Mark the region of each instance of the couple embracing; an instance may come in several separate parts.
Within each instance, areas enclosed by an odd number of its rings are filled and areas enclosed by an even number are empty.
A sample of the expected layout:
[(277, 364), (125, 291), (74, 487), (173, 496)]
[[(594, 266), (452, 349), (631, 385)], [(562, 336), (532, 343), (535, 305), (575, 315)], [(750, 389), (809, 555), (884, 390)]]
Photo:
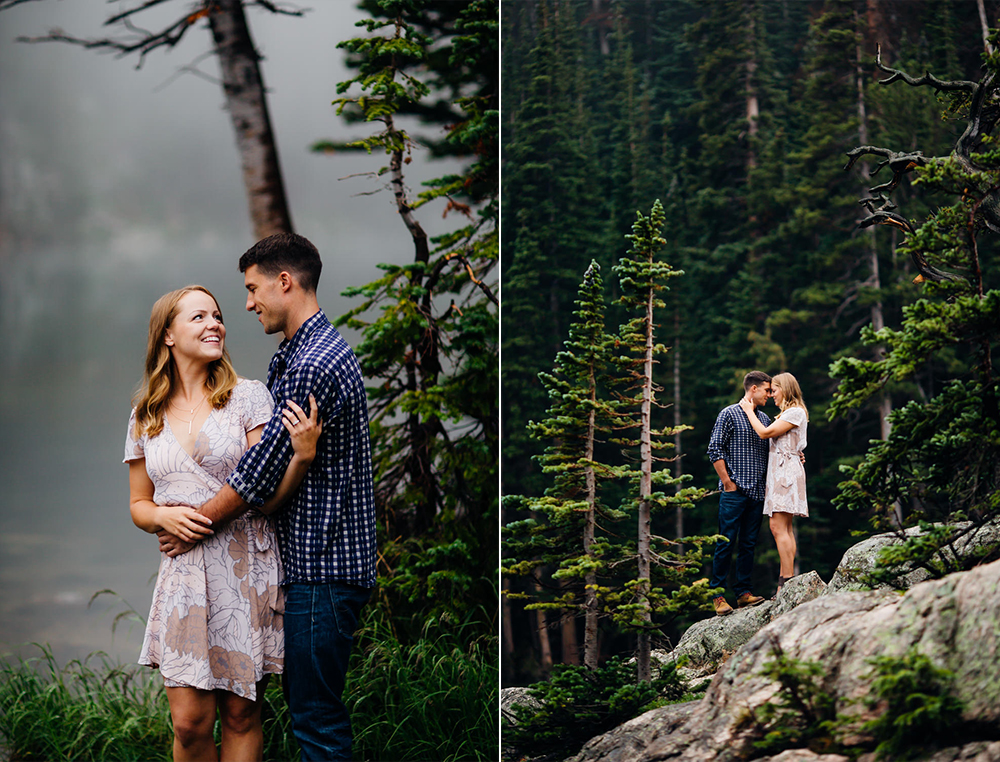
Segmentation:
[[(144, 379), (135, 396), (126, 437), (124, 461), (129, 464), (130, 508), (134, 524), (160, 538), (161, 560), (139, 662), (158, 669), (164, 678), (174, 733), (173, 760), (262, 760), (261, 709), (269, 675), (281, 673), (293, 727), (304, 760), (350, 759), (351, 728), (342, 695), (354, 630), (375, 581), (375, 520), (367, 403), (360, 368), (354, 353), (319, 308), (316, 291), (322, 265), (318, 251), (305, 237), (280, 233), (258, 242), (238, 261), (247, 293), (246, 309), (258, 315), (266, 333), (285, 336), (268, 369), (267, 384), (237, 377), (225, 346), (226, 330), (216, 298), (202, 286), (190, 286), (167, 293), (154, 304), (150, 320)], [(213, 735), (217, 714), (221, 725), (221, 748), (217, 750)]]
[[(807, 443), (808, 414), (798, 382), (791, 373), (781, 373), (773, 378), (760, 371), (752, 371), (743, 378), (744, 396), (738, 403), (724, 408), (718, 415), (708, 446), (708, 456), (720, 478), (719, 532), (727, 541), (717, 543), (713, 559), (710, 588), (725, 588), (734, 546), (737, 552), (736, 582), (733, 589), (738, 609), (759, 604), (765, 599), (753, 593), (751, 583), (755, 547), (763, 516), (767, 514), (780, 558), (778, 590), (794, 575), (796, 543), (792, 525), (793, 516), (808, 516), (803, 452)], [(716, 615), (728, 615), (734, 611), (722, 594), (712, 599)], [(774, 422), (760, 409), (771, 397), (780, 410)]]

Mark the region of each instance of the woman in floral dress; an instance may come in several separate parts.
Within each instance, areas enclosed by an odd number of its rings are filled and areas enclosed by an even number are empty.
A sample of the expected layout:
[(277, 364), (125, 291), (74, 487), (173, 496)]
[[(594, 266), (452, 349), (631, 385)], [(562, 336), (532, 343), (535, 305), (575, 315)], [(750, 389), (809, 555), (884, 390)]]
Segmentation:
[[(195, 508), (211, 498), (221, 487), (245, 451), (259, 440), (264, 424), (272, 417), (273, 401), (263, 383), (237, 378), (225, 348), (225, 329), (217, 301), (206, 288), (191, 286), (166, 294), (155, 303), (151, 315), (144, 377), (129, 421), (124, 461), (129, 464), (130, 505), (133, 522), (148, 533), (166, 530), (195, 546), (174, 559), (162, 554), (139, 663), (159, 668), (166, 686), (174, 732), (174, 760), (261, 759), (263, 751), (260, 708), (269, 675), (282, 672), (284, 654), (280, 563), (275, 535), (267, 516), (297, 489), (315, 454), (315, 446), (321, 430), (313, 400), (309, 417), (291, 401), (282, 421), (291, 434), (295, 453), (275, 496), (259, 510), (251, 510), (216, 532)], [(221, 748), (217, 751), (213, 736), (217, 711), (221, 721)]]
[(782, 373), (771, 378), (772, 395), (781, 413), (767, 428), (752, 413), (749, 403), (741, 401), (741, 406), (759, 437), (770, 440), (764, 508), (762, 512), (769, 517), (770, 528), (778, 549), (780, 564), (778, 587), (779, 592), (786, 581), (794, 575), (794, 565), (797, 548), (792, 522), (794, 516), (809, 517), (804, 466), (801, 455), (807, 444), (808, 414), (798, 382), (791, 373)]

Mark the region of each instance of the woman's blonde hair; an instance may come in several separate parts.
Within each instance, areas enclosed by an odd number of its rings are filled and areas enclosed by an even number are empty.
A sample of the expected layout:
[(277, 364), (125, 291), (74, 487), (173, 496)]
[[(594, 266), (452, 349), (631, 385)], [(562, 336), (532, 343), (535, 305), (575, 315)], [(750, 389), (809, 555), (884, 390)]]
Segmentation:
[(800, 387), (796, 379), (791, 373), (785, 372), (776, 375), (771, 378), (772, 389), (775, 386), (780, 387), (783, 393), (783, 401), (780, 407), (782, 412), (791, 407), (800, 407), (805, 411), (808, 421), (808, 410), (805, 405)]
[[(146, 434), (152, 438), (163, 430), (165, 412), (173, 393), (176, 376), (176, 366), (170, 349), (165, 342), (166, 332), (178, 314), (178, 303), (186, 294), (197, 291), (203, 292), (213, 299), (218, 309), (218, 301), (208, 289), (199, 285), (190, 285), (166, 294), (159, 298), (153, 306), (151, 313), (143, 382), (132, 399), (136, 412), (135, 434), (136, 438)], [(209, 364), (206, 386), (211, 407), (215, 409), (223, 407), (228, 401), (238, 379), (229, 357), (228, 352), (224, 347), (222, 358)]]

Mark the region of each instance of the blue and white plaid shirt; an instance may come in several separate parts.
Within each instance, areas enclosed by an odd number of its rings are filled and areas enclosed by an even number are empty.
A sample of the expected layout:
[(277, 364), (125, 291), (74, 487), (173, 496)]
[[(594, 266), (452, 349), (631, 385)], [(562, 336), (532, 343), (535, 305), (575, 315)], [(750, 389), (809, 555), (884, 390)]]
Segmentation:
[[(736, 484), (742, 494), (754, 500), (764, 501), (768, 461), (769, 443), (757, 435), (743, 411), (737, 403), (723, 409), (719, 414), (713, 429), (707, 451), (710, 462), (714, 463), (720, 459), (724, 460), (730, 477)], [(757, 408), (754, 413), (765, 427), (771, 424), (771, 419)], [(721, 478), (718, 489), (722, 489)]]
[(372, 588), (376, 580), (376, 550), (374, 494), (367, 403), (360, 366), (351, 348), (320, 310), (302, 325), (291, 340), (285, 338), (271, 362), (266, 383), (275, 400), (274, 414), (265, 427), (260, 441), (244, 455), (227, 482), (248, 503), (259, 506), (277, 489), (294, 451), (281, 421), (286, 399), (291, 399), (308, 412), (310, 392), (316, 398), (323, 427), (315, 458), (292, 500), (276, 513), (276, 528), (284, 571), (284, 583), (341, 581)]

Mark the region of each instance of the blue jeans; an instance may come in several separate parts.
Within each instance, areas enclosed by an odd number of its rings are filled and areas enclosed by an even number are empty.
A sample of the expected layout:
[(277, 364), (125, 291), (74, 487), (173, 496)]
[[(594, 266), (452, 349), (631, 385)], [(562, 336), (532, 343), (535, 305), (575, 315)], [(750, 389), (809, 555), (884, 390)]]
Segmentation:
[(725, 588), (729, 572), (733, 546), (737, 547), (737, 557), (736, 580), (733, 590), (737, 596), (752, 590), (751, 579), (753, 569), (755, 548), (763, 516), (763, 500), (755, 500), (743, 495), (739, 490), (731, 492), (723, 491), (720, 495), (719, 518), (719, 533), (727, 538), (728, 542), (718, 541), (716, 545), (713, 560), (710, 587)]
[(370, 596), (369, 589), (335, 581), (327, 583), (294, 583), (286, 586), (284, 623), (285, 643), (285, 668), (283, 681), (294, 733), (300, 747), (303, 762), (322, 760), (350, 760), (352, 735), (349, 714), (342, 699), (354, 632), (357, 627), (360, 610)]

